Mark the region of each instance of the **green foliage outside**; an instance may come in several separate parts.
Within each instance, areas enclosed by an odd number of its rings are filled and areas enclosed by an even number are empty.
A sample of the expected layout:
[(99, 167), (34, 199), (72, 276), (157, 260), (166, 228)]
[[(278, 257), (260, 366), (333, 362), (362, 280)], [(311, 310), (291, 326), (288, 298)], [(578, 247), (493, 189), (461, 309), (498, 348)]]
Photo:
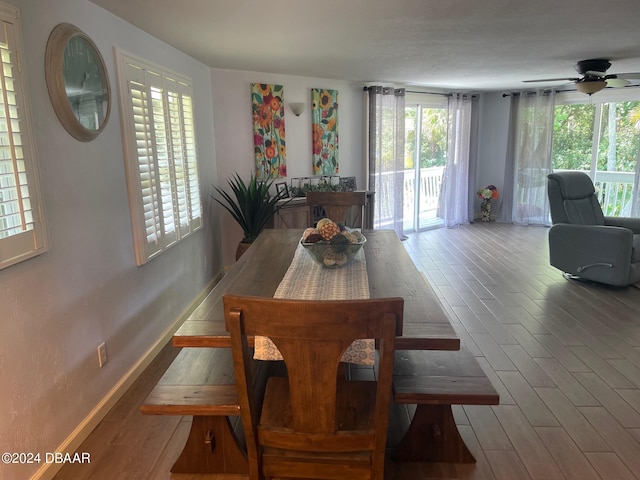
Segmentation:
[(638, 156), (639, 138), (638, 120), (640, 119), (640, 102), (623, 102), (603, 104), (602, 122), (597, 164), (597, 170), (634, 172)]
[(589, 171), (591, 162), (591, 154), (595, 109), (595, 105), (577, 104), (557, 105), (555, 108), (553, 140), (553, 165), (554, 169), (573, 170), (584, 170)]
[[(595, 160), (595, 170), (602, 172), (635, 172), (640, 146), (640, 102), (634, 102), (617, 102), (594, 104), (576, 104), (558, 105), (555, 108), (553, 140), (553, 168), (558, 169), (591, 171), (594, 142), (597, 142), (597, 156)], [(625, 208), (631, 203), (632, 189), (628, 184), (617, 182), (598, 182), (596, 186), (603, 201), (604, 215), (625, 215)], [(599, 112), (600, 121), (597, 122)]]
[(593, 141), (597, 141), (596, 133), (599, 133), (599, 140), (597, 160), (597, 170), (610, 171), (633, 172), (637, 161), (639, 145), (640, 121), (640, 102), (601, 103), (601, 118), (599, 132), (595, 132), (596, 104), (577, 104), (557, 105), (555, 109), (553, 141), (553, 168), (558, 169), (590, 171)]
[[(446, 109), (438, 108), (431, 108), (423, 107), (422, 111), (419, 153), (418, 159), (420, 168), (424, 168), (438, 166), (444, 166), (446, 162), (447, 134), (447, 120), (448, 113)], [(405, 169), (414, 169), (414, 164), (416, 145), (418, 107), (413, 106), (405, 108)]]

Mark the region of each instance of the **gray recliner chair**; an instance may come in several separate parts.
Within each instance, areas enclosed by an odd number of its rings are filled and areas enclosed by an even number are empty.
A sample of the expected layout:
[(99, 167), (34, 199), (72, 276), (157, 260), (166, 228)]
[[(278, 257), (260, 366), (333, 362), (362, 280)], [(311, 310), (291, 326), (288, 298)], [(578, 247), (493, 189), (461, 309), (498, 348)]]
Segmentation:
[(548, 194), (553, 225), (549, 232), (550, 264), (562, 271), (573, 276), (615, 286), (624, 286), (640, 282), (640, 218), (612, 217), (605, 217), (596, 197), (594, 186), (589, 176), (582, 172), (559, 172), (548, 175)]

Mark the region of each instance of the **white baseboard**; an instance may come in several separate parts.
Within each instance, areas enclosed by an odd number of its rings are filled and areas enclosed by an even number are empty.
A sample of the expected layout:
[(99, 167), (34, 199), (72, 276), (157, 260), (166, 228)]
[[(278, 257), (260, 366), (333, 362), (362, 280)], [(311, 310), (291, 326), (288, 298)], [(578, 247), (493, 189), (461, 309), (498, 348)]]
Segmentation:
[[(56, 452), (69, 453), (75, 452), (136, 380), (170, 340), (177, 329), (181, 326), (184, 321), (202, 301), (220, 279), (221, 274), (212, 280), (161, 336), (125, 374), (69, 435), (55, 450)], [(29, 480), (52, 480), (64, 464), (50, 463), (44, 463)]]

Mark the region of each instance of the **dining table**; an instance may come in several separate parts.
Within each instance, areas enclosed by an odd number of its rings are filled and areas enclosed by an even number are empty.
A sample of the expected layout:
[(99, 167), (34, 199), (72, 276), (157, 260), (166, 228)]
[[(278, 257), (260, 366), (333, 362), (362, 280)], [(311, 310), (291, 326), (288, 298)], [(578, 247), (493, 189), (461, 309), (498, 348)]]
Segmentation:
[[(358, 298), (383, 298), (400, 297), (404, 299), (403, 321), (396, 326), (396, 355), (404, 350), (406, 354), (434, 350), (457, 352), (460, 348), (460, 340), (434, 291), (414, 263), (394, 230), (361, 230), (366, 240), (350, 262), (338, 268), (325, 268), (314, 261), (301, 243), (304, 229), (266, 229), (193, 310), (171, 338), (174, 347), (184, 347), (142, 407), (147, 413), (193, 415), (190, 433), (182, 452), (172, 468), (173, 473), (214, 473), (235, 474), (248, 472), (246, 452), (239, 441), (238, 416), (240, 410), (229, 382), (232, 375), (231, 338), (225, 326), (223, 296), (231, 294), (275, 298), (292, 298), (316, 301)], [(248, 338), (254, 350), (255, 379), (264, 384), (268, 375), (281, 373), (270, 370), (281, 363), (261, 360), (274, 360), (268, 337)], [(363, 340), (367, 345), (353, 345), (353, 356), (346, 359), (349, 349), (345, 353), (341, 369), (356, 364), (374, 365), (375, 347), (373, 340)], [(419, 430), (406, 441), (409, 446), (423, 443), (423, 432)], [(202, 366), (209, 361), (205, 357), (216, 361), (209, 369)], [(418, 415), (418, 426), (422, 425), (423, 415)], [(216, 384), (209, 384), (210, 378), (216, 378)]]
[[(397, 327), (396, 350), (460, 350), (460, 341), (438, 298), (409, 255), (395, 231), (377, 229), (361, 231), (366, 238), (363, 248), (369, 298), (403, 297), (404, 301), (403, 323)], [(264, 297), (273, 297), (288, 271), (296, 254), (305, 255), (301, 250), (300, 241), (304, 231), (300, 229), (265, 229), (251, 246), (232, 267), (188, 317), (171, 338), (175, 347), (231, 348), (230, 336), (225, 327), (223, 304), (223, 296), (228, 293)], [(351, 268), (349, 264), (341, 268)]]

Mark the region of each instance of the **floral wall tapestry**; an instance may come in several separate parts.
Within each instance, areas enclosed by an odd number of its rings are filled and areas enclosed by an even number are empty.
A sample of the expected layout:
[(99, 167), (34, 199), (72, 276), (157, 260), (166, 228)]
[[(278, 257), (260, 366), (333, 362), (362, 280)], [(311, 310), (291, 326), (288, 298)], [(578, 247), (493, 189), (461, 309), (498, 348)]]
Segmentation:
[(257, 178), (262, 179), (281, 177), (286, 177), (286, 148), (284, 114), (283, 85), (261, 84), (255, 83), (251, 84), (254, 146)]
[(312, 117), (313, 161), (313, 171), (314, 175), (329, 175), (339, 173), (338, 156), (338, 90), (316, 89), (312, 89)]

